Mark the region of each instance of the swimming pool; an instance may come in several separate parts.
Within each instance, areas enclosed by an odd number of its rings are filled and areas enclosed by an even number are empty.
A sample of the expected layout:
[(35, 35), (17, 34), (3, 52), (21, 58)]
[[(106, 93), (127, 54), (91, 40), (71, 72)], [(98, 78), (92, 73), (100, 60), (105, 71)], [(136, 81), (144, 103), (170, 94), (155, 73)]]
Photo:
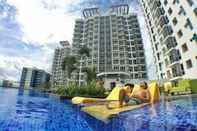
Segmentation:
[(197, 130), (197, 98), (190, 97), (169, 102), (163, 102), (156, 104), (153, 106), (147, 106), (143, 108), (136, 110), (122, 113), (117, 117), (113, 118), (110, 122), (106, 124), (102, 122), (97, 120), (90, 116), (80, 111), (80, 108), (73, 105), (68, 101), (59, 101), (57, 98), (49, 96), (49, 95), (33, 91), (22, 90), (12, 89), (6, 89), (0, 88), (0, 131), (180, 131), (184, 131)]

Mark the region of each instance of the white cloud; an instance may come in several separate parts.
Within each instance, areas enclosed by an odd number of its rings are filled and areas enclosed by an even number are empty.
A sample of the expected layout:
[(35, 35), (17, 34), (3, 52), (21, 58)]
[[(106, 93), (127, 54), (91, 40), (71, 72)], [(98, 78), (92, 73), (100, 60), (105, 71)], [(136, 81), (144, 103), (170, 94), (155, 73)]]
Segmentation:
[(76, 4), (81, 0), (75, 0), (73, 3), (73, 0), (20, 0), (8, 0), (8, 3), (15, 6), (18, 12), (17, 13), (17, 17), (16, 17), (18, 22), (21, 26), (24, 33), (23, 39), (25, 42), (30, 41), (37, 44), (41, 44), (49, 42), (56, 42), (62, 40), (68, 40), (71, 42), (72, 38), (74, 23), (74, 21), (77, 16), (73, 13), (66, 13), (68, 6), (74, 3)]
[[(40, 51), (29, 53), (29, 56), (9, 56), (1, 54), (0, 55), (0, 79), (3, 79), (18, 80), (20, 79), (21, 71), (23, 67), (35, 67), (46, 70), (46, 71), (50, 72), (51, 70), (51, 63), (52, 58), (53, 50), (47, 46), (43, 46)], [(17, 75), (17, 79), (16, 77)]]
[[(74, 0), (76, 1), (70, 0), (7, 0), (7, 4), (14, 6), (17, 10), (16, 16), (12, 11), (11, 13), (15, 17), (17, 24), (16, 26), (20, 24), (20, 29), (16, 29), (15, 33), (19, 33), (22, 31), (21, 35), (13, 34), (15, 27), (9, 28), (0, 25), (0, 30), (4, 30), (11, 33), (4, 33), (4, 35), (1, 32), (1, 38), (4, 39), (8, 37), (4, 37), (8, 35), (10, 39), (14, 39), (11, 41), (14, 47), (18, 45), (13, 41), (17, 41), (15, 39), (18, 39), (17, 44), (20, 40), (22, 46), (24, 43), (31, 44), (28, 46), (24, 46), (24, 48), (16, 49), (16, 51), (11, 47), (7, 47), (7, 52), (0, 52), (0, 79), (4, 79), (19, 80), (20, 78), (21, 71), (23, 67), (37, 67), (46, 70), (50, 72), (51, 67), (54, 48), (58, 46), (57, 42), (61, 40), (67, 40), (72, 41), (72, 37), (74, 25), (74, 22), (77, 16), (75, 12), (71, 12), (67, 11), (70, 5), (77, 4), (81, 1), (79, 0)], [(18, 52), (17, 56), (10, 55)], [(6, 13), (0, 15), (6, 17)], [(5, 48), (1, 46), (0, 48)]]

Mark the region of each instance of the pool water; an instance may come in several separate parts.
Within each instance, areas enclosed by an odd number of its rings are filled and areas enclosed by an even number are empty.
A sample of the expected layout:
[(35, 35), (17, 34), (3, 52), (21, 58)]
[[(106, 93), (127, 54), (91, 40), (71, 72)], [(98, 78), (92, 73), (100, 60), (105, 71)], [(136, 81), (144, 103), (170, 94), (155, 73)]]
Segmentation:
[(10, 89), (0, 88), (0, 131), (197, 131), (197, 98), (188, 97), (183, 99), (176, 100), (168, 102), (161, 102), (156, 104), (152, 106), (148, 106), (135, 110), (123, 113), (116, 117), (110, 120), (110, 122), (106, 124), (80, 111), (80, 107), (75, 106), (71, 104), (69, 100), (61, 101), (58, 99), (47, 94), (40, 93), (32, 90), (31, 91), (14, 89)]

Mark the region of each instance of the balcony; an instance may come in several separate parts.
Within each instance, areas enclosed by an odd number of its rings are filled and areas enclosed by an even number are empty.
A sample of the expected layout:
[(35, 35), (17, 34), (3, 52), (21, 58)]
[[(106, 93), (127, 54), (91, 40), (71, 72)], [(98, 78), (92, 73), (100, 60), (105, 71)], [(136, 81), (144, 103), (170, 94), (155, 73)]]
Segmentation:
[(168, 50), (169, 50), (177, 46), (177, 43), (175, 37), (174, 37), (171, 36), (167, 38), (164, 42), (164, 43), (166, 46)]
[(172, 50), (169, 54), (170, 64), (172, 64), (179, 61), (181, 58), (181, 56), (179, 50)]
[(163, 36), (165, 38), (170, 35), (172, 35), (173, 31), (171, 26), (169, 25), (165, 25), (162, 30), (161, 33)]
[(172, 69), (172, 75), (175, 79), (175, 77), (179, 77), (183, 75), (184, 75), (184, 70), (182, 64), (177, 64), (173, 66)]
[(167, 16), (162, 15), (158, 20), (156, 23), (156, 26), (160, 25), (161, 28), (165, 25), (169, 23), (169, 20)]
[(153, 12), (153, 16), (155, 19), (159, 19), (161, 15), (164, 15), (165, 14), (165, 10), (161, 7), (159, 7), (159, 9), (158, 7), (154, 13)]
[[(155, 10), (156, 8), (161, 6), (161, 2), (157, 0), (154, 1), (151, 1), (151, 2), (154, 2), (152, 3), (152, 6), (149, 7), (152, 7), (150, 8), (152, 11)], [(151, 4), (151, 3), (150, 4)]]

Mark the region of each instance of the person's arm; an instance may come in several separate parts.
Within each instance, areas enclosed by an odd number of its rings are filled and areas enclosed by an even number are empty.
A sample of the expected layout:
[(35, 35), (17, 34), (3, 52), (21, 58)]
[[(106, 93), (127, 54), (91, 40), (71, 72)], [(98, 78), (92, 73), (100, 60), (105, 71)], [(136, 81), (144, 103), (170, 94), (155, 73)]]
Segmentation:
[(150, 97), (150, 93), (147, 89), (146, 94), (146, 96), (145, 100), (146, 102), (150, 102), (151, 96)]
[(119, 106), (122, 107), (123, 105), (124, 100), (126, 93), (123, 88), (122, 90), (121, 88), (119, 95)]

